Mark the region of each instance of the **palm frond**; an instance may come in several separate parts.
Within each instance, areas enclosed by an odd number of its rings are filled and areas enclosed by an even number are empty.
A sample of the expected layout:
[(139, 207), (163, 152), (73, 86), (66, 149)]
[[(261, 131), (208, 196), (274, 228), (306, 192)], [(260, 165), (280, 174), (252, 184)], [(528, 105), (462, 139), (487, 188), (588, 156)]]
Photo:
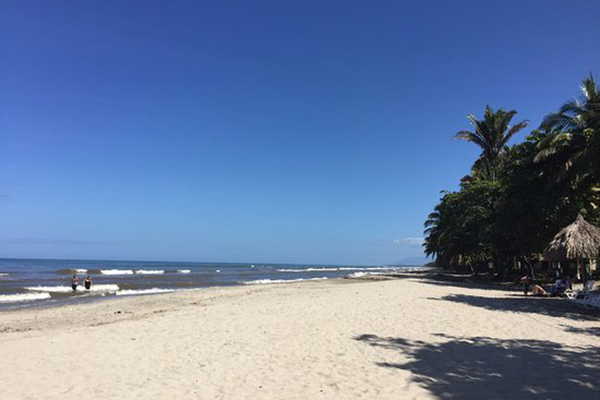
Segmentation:
[(528, 126), (529, 122), (528, 120), (525, 120), (511, 127), (505, 136), (506, 138), (505, 145), (511, 137), (515, 135), (515, 134)]
[(592, 76), (591, 72), (589, 77), (583, 80), (581, 89), (584, 96), (588, 101), (592, 101), (597, 100), (600, 96), (600, 91), (598, 87), (595, 82), (593, 75)]
[(577, 126), (577, 124), (572, 117), (559, 112), (560, 113), (553, 113), (546, 116), (542, 121), (539, 127), (539, 129), (547, 131), (558, 130), (562, 131), (565, 130), (569, 130)]

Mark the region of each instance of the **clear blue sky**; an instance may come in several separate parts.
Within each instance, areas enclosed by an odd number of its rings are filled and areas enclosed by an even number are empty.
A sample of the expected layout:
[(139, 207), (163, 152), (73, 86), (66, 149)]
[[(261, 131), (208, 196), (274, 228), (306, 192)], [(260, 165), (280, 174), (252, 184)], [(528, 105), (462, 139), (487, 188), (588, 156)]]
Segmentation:
[(528, 119), (536, 127), (543, 116), (577, 95), (579, 82), (590, 72), (600, 73), (600, 2), (596, 1), (226, 1), (6, 1), (0, 4), (0, 257), (24, 257), (356, 264), (390, 263), (421, 256), (422, 223), (439, 199), (440, 190), (454, 190), (479, 153), (473, 145), (451, 139), (455, 132), (469, 127), (466, 113), (482, 114), (485, 105), (519, 110), (517, 120)]

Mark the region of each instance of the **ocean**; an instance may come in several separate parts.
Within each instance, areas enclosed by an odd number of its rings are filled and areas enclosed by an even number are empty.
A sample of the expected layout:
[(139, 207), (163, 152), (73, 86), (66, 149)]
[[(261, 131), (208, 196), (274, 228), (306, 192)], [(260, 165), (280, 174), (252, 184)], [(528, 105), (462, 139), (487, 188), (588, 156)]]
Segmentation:
[[(218, 286), (247, 285), (254, 285), (328, 279), (422, 268), (418, 266), (352, 266), (273, 264), (202, 263), (184, 262), (101, 261), (97, 260), (48, 260), (26, 259), (0, 259), (0, 308), (61, 304), (75, 301), (136, 295), (144, 295)], [(89, 274), (93, 283), (90, 291), (83, 288), (83, 281)], [(77, 275), (80, 284), (74, 292), (71, 286), (72, 275)]]

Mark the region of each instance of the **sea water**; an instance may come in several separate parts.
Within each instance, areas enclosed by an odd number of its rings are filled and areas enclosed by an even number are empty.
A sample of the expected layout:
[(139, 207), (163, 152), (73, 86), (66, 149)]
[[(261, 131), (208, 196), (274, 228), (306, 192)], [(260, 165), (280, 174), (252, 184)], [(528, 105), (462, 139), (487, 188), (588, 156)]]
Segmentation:
[[(161, 262), (126, 261), (9, 259), (0, 259), (0, 308), (46, 304), (60, 304), (75, 300), (95, 298), (108, 298), (116, 296), (152, 294), (215, 286), (250, 285), (295, 282), (309, 280), (321, 280), (351, 276), (359, 276), (419, 268), (418, 266), (352, 266), (269, 264)], [(83, 281), (87, 275), (91, 277), (93, 284), (90, 290), (83, 288)], [(71, 287), (71, 277), (77, 275), (80, 284), (74, 291)]]

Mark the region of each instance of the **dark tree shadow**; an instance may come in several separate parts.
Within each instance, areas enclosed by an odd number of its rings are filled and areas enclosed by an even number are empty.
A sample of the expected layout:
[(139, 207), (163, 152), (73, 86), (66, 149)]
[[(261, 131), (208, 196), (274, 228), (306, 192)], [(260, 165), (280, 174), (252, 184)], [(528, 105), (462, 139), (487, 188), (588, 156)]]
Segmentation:
[(478, 289), (502, 291), (509, 291), (522, 292), (523, 290), (521, 285), (509, 283), (495, 283), (490, 281), (479, 279), (469, 275), (463, 275), (441, 274), (430, 274), (419, 278), (419, 282), (431, 285), (450, 287), (458, 287), (466, 289)]
[(464, 304), (491, 310), (541, 314), (556, 317), (562, 317), (577, 320), (583, 320), (598, 321), (600, 317), (600, 311), (596, 310), (590, 310), (580, 307), (571, 300), (559, 298), (547, 298), (516, 296), (497, 298), (466, 295), (447, 295), (440, 299), (436, 298), (431, 298), (431, 300), (441, 300)]
[(589, 335), (596, 336), (600, 337), (600, 327), (579, 328), (575, 327), (562, 325), (565, 329), (566, 331), (574, 333)]
[(500, 340), (487, 337), (457, 338), (441, 335), (449, 340), (444, 343), (435, 343), (413, 342), (400, 338), (388, 338), (366, 334), (354, 338), (369, 345), (401, 352), (412, 360), (405, 363), (377, 363), (380, 367), (407, 370), (414, 374), (414, 380), (440, 399), (522, 399), (526, 400), (541, 399), (600, 399), (600, 348), (596, 347), (585, 348), (564, 346), (556, 342), (535, 340)]

